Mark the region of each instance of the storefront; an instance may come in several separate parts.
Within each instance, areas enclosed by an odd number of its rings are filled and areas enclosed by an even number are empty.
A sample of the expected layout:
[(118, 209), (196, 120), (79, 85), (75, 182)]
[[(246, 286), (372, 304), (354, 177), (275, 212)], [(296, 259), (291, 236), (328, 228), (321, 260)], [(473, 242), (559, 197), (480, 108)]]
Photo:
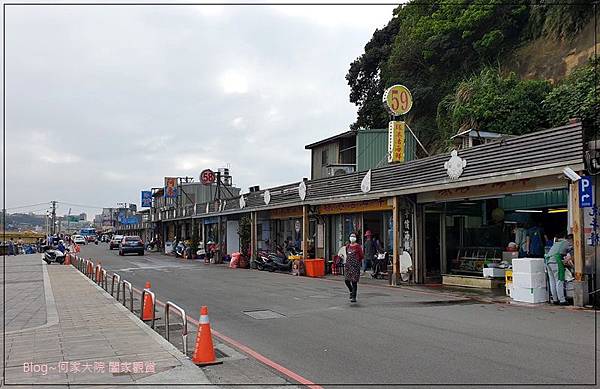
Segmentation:
[(367, 230), (371, 232), (373, 239), (379, 240), (381, 248), (389, 253), (392, 251), (392, 235), (393, 226), (391, 201), (387, 199), (380, 199), (376, 200), (320, 205), (318, 214), (323, 217), (323, 227), (324, 231), (323, 242), (328, 242), (323, 249), (324, 256), (329, 259), (338, 252), (338, 249), (345, 244), (349, 243), (348, 238), (351, 233), (355, 233), (357, 237), (357, 242), (361, 244), (364, 243), (364, 236)]
[[(498, 265), (502, 262), (510, 263), (513, 257), (519, 257), (519, 252), (512, 251), (516, 244), (521, 250), (521, 257), (526, 254), (526, 235), (539, 236), (542, 250), (548, 250), (556, 237), (566, 233), (569, 227), (568, 212), (569, 197), (566, 180), (553, 176), (530, 179), (524, 179), (496, 184), (479, 185), (427, 193), (417, 196), (422, 214), (424, 274), (425, 282), (440, 282), (451, 276), (468, 276), (483, 277), (483, 268), (489, 264)], [(456, 282), (456, 277), (452, 277), (452, 283)], [(537, 256), (544, 256), (542, 251)]]
[(303, 214), (302, 207), (290, 207), (288, 208), (274, 209), (266, 213), (259, 213), (258, 222), (258, 236), (257, 234), (258, 247), (264, 249), (273, 249), (277, 246), (284, 247), (286, 241), (291, 243), (296, 249), (300, 250), (303, 238), (302, 230)]

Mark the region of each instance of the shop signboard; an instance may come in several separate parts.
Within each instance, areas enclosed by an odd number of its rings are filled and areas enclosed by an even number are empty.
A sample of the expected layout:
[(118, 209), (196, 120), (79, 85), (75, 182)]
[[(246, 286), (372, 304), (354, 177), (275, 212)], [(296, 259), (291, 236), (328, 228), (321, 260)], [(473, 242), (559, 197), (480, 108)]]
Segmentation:
[(405, 122), (399, 121), (390, 121), (388, 131), (388, 162), (403, 162), (405, 159)]
[(209, 185), (215, 182), (216, 178), (215, 174), (212, 170), (208, 169), (204, 169), (200, 174), (200, 180), (203, 185)]
[(144, 207), (151, 207), (152, 201), (152, 192), (150, 191), (141, 191), (141, 206)]
[(401, 85), (393, 85), (384, 92), (383, 96), (383, 100), (384, 104), (389, 112), (394, 116), (404, 115), (409, 112), (412, 107), (413, 101), (412, 96), (409, 90), (405, 86)]
[(164, 197), (167, 198), (176, 198), (177, 194), (177, 178), (175, 177), (165, 177), (165, 184)]
[(378, 200), (341, 203), (325, 204), (319, 206), (319, 214), (323, 215), (332, 214), (338, 214), (362, 212), (377, 211), (389, 210), (393, 208), (388, 202), (387, 199), (378, 199)]
[(274, 209), (270, 211), (270, 218), (273, 219), (286, 219), (291, 218), (302, 217), (303, 213), (302, 212), (302, 208), (298, 206), (294, 207), (290, 207), (286, 208)]
[(593, 203), (593, 194), (592, 181), (590, 176), (582, 176), (578, 183), (579, 187), (579, 207), (582, 208), (588, 207), (592, 207)]
[(425, 203), (429, 202), (458, 200), (467, 198), (472, 199), (480, 197), (493, 196), (515, 193), (530, 192), (540, 190), (560, 189), (564, 188), (564, 181), (556, 177), (541, 177), (539, 178), (529, 178), (509, 181), (497, 182), (480, 185), (471, 185), (459, 187), (451, 187), (443, 189), (428, 191), (424, 188), (422, 193), (417, 194), (417, 203)]

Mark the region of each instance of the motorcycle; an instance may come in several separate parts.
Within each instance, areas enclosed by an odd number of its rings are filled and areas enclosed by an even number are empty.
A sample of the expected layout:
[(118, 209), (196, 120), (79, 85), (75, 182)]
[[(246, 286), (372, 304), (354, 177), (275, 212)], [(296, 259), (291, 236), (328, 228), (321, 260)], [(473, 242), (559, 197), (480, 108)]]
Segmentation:
[(43, 260), (49, 265), (54, 262), (54, 263), (63, 264), (65, 260), (66, 256), (66, 254), (62, 252), (61, 251), (49, 246), (46, 246), (42, 255), (42, 260)]

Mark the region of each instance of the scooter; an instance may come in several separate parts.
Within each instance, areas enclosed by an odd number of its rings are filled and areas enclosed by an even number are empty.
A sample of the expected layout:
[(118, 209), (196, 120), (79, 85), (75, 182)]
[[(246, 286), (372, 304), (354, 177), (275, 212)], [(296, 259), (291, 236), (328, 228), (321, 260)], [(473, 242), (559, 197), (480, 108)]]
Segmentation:
[(265, 269), (272, 272), (276, 270), (289, 272), (292, 268), (292, 262), (284, 256), (279, 255), (272, 253), (266, 255)]
[(44, 260), (48, 265), (54, 262), (54, 263), (63, 264), (66, 258), (65, 253), (61, 252), (61, 251), (49, 246), (46, 246), (42, 255), (42, 260)]
[(175, 248), (175, 256), (181, 258), (183, 258), (185, 253), (186, 246), (181, 241)]
[(260, 251), (257, 254), (257, 255), (252, 264), (252, 267), (262, 271), (263, 270), (267, 269), (267, 263), (270, 261), (266, 252)]

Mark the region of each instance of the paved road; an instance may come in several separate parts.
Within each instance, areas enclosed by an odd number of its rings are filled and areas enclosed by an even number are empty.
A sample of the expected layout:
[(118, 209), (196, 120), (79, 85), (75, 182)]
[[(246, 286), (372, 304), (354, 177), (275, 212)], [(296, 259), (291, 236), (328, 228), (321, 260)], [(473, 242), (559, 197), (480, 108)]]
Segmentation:
[[(481, 383), (524, 383), (594, 383), (594, 313), (549, 307), (535, 308), (482, 303), (435, 294), (373, 286), (359, 285), (359, 303), (350, 305), (347, 291), (341, 282), (249, 270), (236, 270), (158, 255), (119, 257), (116, 251), (109, 251), (106, 244), (83, 247), (82, 255), (98, 260), (111, 271), (115, 271), (139, 288), (149, 279), (160, 300), (173, 300), (195, 317), (201, 305), (208, 305), (212, 327), (221, 333), (238, 341), (315, 383)], [(259, 320), (243, 312), (254, 310), (269, 310), (278, 313), (281, 317)]]

